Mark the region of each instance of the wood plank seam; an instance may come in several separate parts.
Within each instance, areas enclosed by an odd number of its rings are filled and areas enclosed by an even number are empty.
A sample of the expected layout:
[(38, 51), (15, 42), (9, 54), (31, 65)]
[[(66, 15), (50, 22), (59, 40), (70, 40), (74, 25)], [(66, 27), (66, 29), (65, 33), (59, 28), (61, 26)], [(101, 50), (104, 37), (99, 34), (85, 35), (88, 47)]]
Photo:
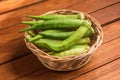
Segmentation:
[[(17, 80), (23, 77), (34, 73), (35, 72), (37, 72), (41, 70), (42, 69), (37, 69), (39, 70), (36, 70), (27, 74), (17, 77), (15, 80)], [(43, 71), (46, 73), (48, 71)], [(41, 74), (42, 74), (42, 73), (41, 72)]]
[(120, 60), (120, 57), (117, 58), (104, 64), (95, 68), (85, 72), (77, 76), (70, 79), (68, 80), (74, 80), (74, 79), (83, 75), (90, 72), (100, 68), (113, 62), (118, 60), (119, 58)]
[[(120, 16), (119, 18), (117, 18), (109, 22), (102, 24), (100, 25), (103, 27), (110, 24), (119, 20), (120, 20)], [(0, 29), (1, 30), (5, 30), (3, 29), (9, 28), (15, 26), (19, 24), (22, 24), (20, 23), (16, 23), (16, 24), (5, 27)], [(87, 13), (90, 14), (92, 13)]]
[(66, 7), (60, 9), (65, 9), (71, 7), (75, 5), (80, 4), (80, 2), (82, 2), (81, 3), (85, 1), (86, 0), (81, 0), (83, 1), (78, 2), (73, 4), (74, 5), (70, 5)]
[(11, 12), (17, 10), (31, 6), (37, 4), (38, 4), (49, 0), (42, 0), (29, 4), (19, 7), (6, 11), (0, 13), (0, 15)]
[(101, 44), (103, 45), (110, 42), (119, 38), (120, 38), (120, 34), (119, 36), (106, 42), (104, 43)]
[[(10, 27), (15, 26), (19, 24), (20, 24), (22, 23), (17, 23), (3, 28), (0, 28), (0, 30), (2, 30)], [(79, 3), (80, 2), (82, 1), (78, 1), (78, 2), (73, 4), (69, 6), (68, 7), (70, 7)], [(33, 5), (37, 4), (35, 3), (33, 4), (31, 5)], [(38, 5), (40, 3), (39, 1)], [(44, 0), (47, 1), (49, 0)], [(66, 8), (67, 8), (67, 7), (63, 7)], [(81, 0), (83, 1), (85, 0)], [(29, 6), (31, 6), (30, 4)], [(1, 12), (0, 14), (1, 16)], [(28, 6), (27, 5), (27, 7), (28, 7)], [(20, 9), (21, 9), (21, 8), (20, 7)], [(13, 9), (13, 11), (14, 11), (14, 10)], [(9, 10), (9, 12), (10, 12), (10, 11)], [(4, 13), (3, 12), (3, 14), (4, 14)]]
[(117, 2), (112, 4), (104, 7), (91, 12), (89, 13), (93, 13), (101, 10), (114, 5), (117, 4), (119, 4), (120, 2), (120, 1)]
[[(96, 12), (103, 9), (107, 8), (116, 4), (119, 4), (120, 0), (119, 2), (114, 3), (105, 7), (99, 9), (88, 13), (89, 14)], [(21, 23), (17, 23), (9, 26), (3, 27), (5, 28), (0, 28), (0, 30), (8, 28), (19, 24)], [(63, 9), (68, 8), (77, 4), (80, 4), (78, 3), (73, 3), (75, 4), (62, 8)], [(103, 25), (104, 25), (104, 24), (103, 23)]]
[[(1, 13), (0, 12), (0, 16), (2, 14), (8, 13), (12, 11), (18, 10), (24, 8), (37, 4), (41, 3), (42, 2), (49, 1), (47, 0), (41, 0), (43, 1), (39, 1), (26, 5), (13, 9), (6, 11), (5, 11)], [(77, 4), (82, 1), (77, 1), (79, 2), (72, 4), (75, 5)], [(71, 5), (67, 7), (73, 6)], [(85, 0), (81, 0), (83, 1)], [(66, 7), (65, 6), (65, 8), (66, 8)]]
[[(22, 38), (24, 38), (24, 36), (21, 37), (19, 37), (11, 40), (16, 40), (16, 41)], [(0, 46), (0, 47), (5, 45), (3, 44), (1, 45)], [(5, 44), (7, 43), (6, 41)]]
[(15, 60), (17, 60), (21, 58), (29, 55), (33, 53), (27, 53), (23, 55), (12, 59), (7, 61), (3, 63), (0, 63), (0, 65), (3, 65), (7, 63), (11, 62)]
[(110, 21), (103, 24), (100, 25), (103, 26), (103, 27), (112, 23), (120, 20), (120, 17), (119, 17), (115, 19)]

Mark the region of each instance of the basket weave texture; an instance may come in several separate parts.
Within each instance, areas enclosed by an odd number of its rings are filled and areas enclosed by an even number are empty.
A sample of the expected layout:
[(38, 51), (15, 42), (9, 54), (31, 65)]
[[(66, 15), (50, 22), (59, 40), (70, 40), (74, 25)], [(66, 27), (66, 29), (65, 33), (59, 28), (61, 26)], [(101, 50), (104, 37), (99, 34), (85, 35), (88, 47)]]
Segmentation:
[[(101, 44), (103, 40), (103, 34), (102, 29), (99, 23), (92, 17), (86, 13), (72, 10), (59, 10), (55, 11), (51, 11), (44, 14), (42, 15), (51, 14), (67, 14), (65, 15), (70, 14), (80, 14), (80, 13), (84, 14), (86, 19), (90, 20), (92, 22), (92, 26), (95, 31), (95, 35), (92, 38), (92, 42), (90, 50), (79, 55), (69, 57), (61, 58), (53, 56), (48, 55), (48, 54), (41, 49), (37, 48), (36, 46), (29, 42), (25, 41), (27, 47), (36, 55), (43, 65), (52, 70), (59, 71), (70, 71), (78, 69), (85, 65), (87, 63), (88, 63), (92, 55)], [(25, 36), (29, 34), (25, 33)]]

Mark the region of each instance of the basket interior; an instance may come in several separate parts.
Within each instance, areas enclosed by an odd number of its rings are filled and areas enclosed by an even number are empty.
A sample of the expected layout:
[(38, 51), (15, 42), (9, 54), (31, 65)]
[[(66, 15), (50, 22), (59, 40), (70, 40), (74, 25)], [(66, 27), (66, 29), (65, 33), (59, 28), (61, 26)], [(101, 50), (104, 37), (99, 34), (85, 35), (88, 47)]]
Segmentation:
[[(90, 20), (92, 22), (92, 26), (95, 31), (95, 34), (89, 38), (91, 38), (91, 44), (90, 45), (92, 47), (93, 45), (95, 45), (95, 44), (97, 45), (100, 44), (100, 40), (102, 40), (102, 37), (99, 38), (99, 36), (101, 36), (101, 33), (102, 32), (101, 29), (99, 29), (100, 27), (99, 23), (93, 18), (87, 14), (82, 12), (78, 12), (78, 11), (71, 11), (71, 10), (58, 10), (58, 11), (51, 11), (51, 12), (46, 13), (42, 15), (46, 15), (46, 14), (64, 14), (64, 15), (67, 15), (67, 14), (80, 14), (80, 13), (83, 13), (85, 15), (85, 19)], [(46, 53), (46, 50), (43, 49), (39, 49), (39, 48), (37, 50), (39, 50), (43, 52), (43, 54), (41, 55), (41, 54), (38, 54), (39, 56), (42, 56), (43, 55), (43, 57), (49, 58), (48, 57), (54, 58), (56, 60), (57, 58), (58, 60), (64, 60), (64, 58), (62, 59), (58, 57), (51, 56)], [(34, 49), (38, 47), (34, 46), (32, 43), (28, 42), (27, 43), (30, 43), (34, 47)], [(40, 30), (36, 30), (36, 31), (34, 31), (34, 33), (38, 33)], [(67, 58), (72, 58), (76, 56), (73, 56), (71, 57), (71, 56)], [(86, 54), (87, 52), (83, 53)], [(77, 55), (77, 56), (80, 56), (80, 55)], [(97, 42), (99, 42), (97, 43)], [(28, 35), (28, 34), (27, 34)], [(96, 47), (97, 47), (97, 46)], [(88, 51), (89, 52), (89, 51)]]

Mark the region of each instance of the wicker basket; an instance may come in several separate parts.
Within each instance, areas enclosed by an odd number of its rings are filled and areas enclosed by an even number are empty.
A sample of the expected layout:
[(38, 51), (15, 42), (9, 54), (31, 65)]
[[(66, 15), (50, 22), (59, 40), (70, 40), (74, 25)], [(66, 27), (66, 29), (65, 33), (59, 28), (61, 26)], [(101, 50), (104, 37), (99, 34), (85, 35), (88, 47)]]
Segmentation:
[[(84, 14), (86, 19), (90, 20), (92, 22), (92, 26), (95, 31), (95, 35), (92, 38), (92, 42), (90, 50), (86, 52), (79, 55), (74, 56), (70, 57), (61, 58), (53, 56), (48, 55), (47, 53), (40, 49), (36, 47), (36, 46), (29, 42), (25, 41), (26, 45), (38, 58), (43, 64), (43, 65), (52, 70), (59, 71), (69, 71), (78, 69), (85, 65), (90, 59), (93, 53), (101, 44), (103, 40), (103, 34), (100, 24), (92, 17), (85, 13), (77, 11), (71, 10), (58, 10), (56, 11), (51, 11), (44, 14), (42, 15), (51, 14), (75, 14), (82, 13)], [(25, 33), (25, 36), (29, 34)]]

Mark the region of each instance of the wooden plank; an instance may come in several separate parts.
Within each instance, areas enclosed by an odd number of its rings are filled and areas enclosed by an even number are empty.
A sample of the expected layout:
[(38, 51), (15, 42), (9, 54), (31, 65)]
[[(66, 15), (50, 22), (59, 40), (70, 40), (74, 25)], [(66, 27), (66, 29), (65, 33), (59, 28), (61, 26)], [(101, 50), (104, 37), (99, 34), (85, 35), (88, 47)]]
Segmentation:
[[(23, 39), (23, 34), (19, 34), (18, 31), (19, 30), (22, 28), (27, 27), (24, 25), (20, 24), (15, 26), (14, 26), (4, 29), (0, 30), (0, 34), (1, 34), (0, 38), (1, 38), (0, 42), (0, 46), (4, 47), (4, 45), (8, 45), (10, 41), (11, 45), (13, 43), (14, 46), (16, 44), (12, 42), (18, 39), (15, 38)], [(14, 52), (14, 50), (10, 50), (13, 52), (6, 52), (6, 54), (1, 54), (3, 55), (2, 58), (4, 55), (4, 59), (3, 57), (1, 61), (0, 62), (1, 63), (2, 63), (6, 62), (6, 58), (4, 61), (5, 56), (6, 57), (8, 61), (9, 60), (11, 59), (11, 55), (9, 59), (8, 53), (10, 56), (10, 54), (14, 55), (16, 53), (12, 53)], [(112, 5), (109, 9), (107, 8), (103, 9), (102, 11), (104, 14), (103, 13), (104, 17), (106, 15), (107, 17), (108, 13), (112, 12), (110, 11), (114, 9), (115, 8), (113, 8), (115, 5), (112, 7)], [(114, 18), (112, 17), (118, 18), (119, 16), (119, 14), (114, 15), (116, 14), (110, 14), (109, 18), (110, 20), (107, 21), (114, 20)], [(101, 21), (105, 19), (105, 17), (104, 18), (100, 17), (99, 18), (98, 20), (102, 20)], [(25, 46), (24, 47), (26, 51), (25, 53), (29, 52), (28, 51), (28, 48), (27, 50)], [(22, 44), (23, 42), (18, 42), (21, 43), (22, 46), (23, 45), (25, 44)], [(99, 14), (98, 13), (98, 12), (93, 13), (96, 15), (95, 13)], [(118, 11), (115, 12), (119, 12), (119, 10), (117, 9)], [(116, 4), (118, 7), (116, 8), (120, 7)], [(9, 33), (9, 35), (7, 34), (5, 33)], [(8, 48), (10, 47), (6, 47), (4, 48)], [(20, 48), (17, 49), (22, 50)], [(103, 24), (107, 23), (105, 22), (106, 23), (101, 23)], [(93, 14), (92, 12), (91, 16)], [(20, 54), (16, 55), (19, 56), (19, 55)], [(98, 15), (101, 16), (102, 16), (102, 15)], [(96, 16), (95, 17), (96, 19)], [(21, 54), (20, 55), (21, 57)]]
[(112, 62), (106, 65), (95, 70), (83, 75), (79, 77), (74, 79), (75, 80), (120, 80), (120, 68), (119, 70), (120, 66), (120, 59), (117, 60)]
[(70, 6), (76, 3), (78, 3), (82, 1), (85, 1), (83, 0), (78, 0), (80, 1), (76, 0), (50, 0), (46, 1), (41, 3), (43, 4), (40, 3), (32, 5), (28, 7), (24, 8), (14, 11), (1, 15), (0, 16), (0, 29), (13, 25), (19, 23), (24, 20), (31, 20), (27, 18), (26, 19), (26, 15), (35, 15), (44, 13), (51, 10), (61, 9), (65, 7)]
[[(119, 2), (120, 2), (119, 0), (108, 0), (110, 1), (106, 0), (102, 1), (104, 0), (88, 0), (90, 1), (86, 1), (79, 3), (81, 4), (75, 4), (77, 5), (67, 8), (70, 9), (77, 10), (88, 13), (94, 12), (104, 8), (110, 6)], [(98, 6), (98, 4), (99, 4), (99, 5)]]
[[(77, 10), (84, 11), (82, 10), (87, 9), (89, 8), (89, 5), (86, 5), (86, 3), (89, 4), (95, 5), (92, 7), (92, 10), (90, 6), (90, 11), (89, 9), (88, 12), (92, 12), (98, 9), (102, 8), (106, 6), (108, 6), (112, 4), (116, 3), (120, 0), (114, 0), (104, 1), (106, 2), (99, 0), (95, 0), (83, 1), (82, 3), (82, 0), (81, 1), (81, 3), (77, 2), (79, 0), (70, 1), (66, 0), (62, 1), (58, 1), (53, 0), (44, 2), (41, 4), (34, 5), (27, 8), (12, 12), (2, 15), (0, 17), (1, 21), (0, 19), (0, 29), (4, 28), (8, 26), (10, 26), (14, 24), (19, 23), (23, 20), (29, 20), (31, 19), (26, 19), (25, 16), (28, 15), (33, 14), (37, 14), (35, 15), (41, 14), (47, 11), (57, 9), (61, 9), (61, 8), (57, 8), (58, 5), (58, 7), (62, 6), (62, 8), (66, 7), (73, 3), (73, 4), (75, 3), (79, 3), (75, 5), (70, 8), (67, 9), (73, 9), (71, 8), (76, 6), (78, 8), (74, 9)], [(80, 5), (82, 4), (83, 7), (84, 3), (86, 6), (82, 8)], [(101, 4), (99, 6), (97, 5), (100, 1)], [(87, 10), (85, 11), (86, 13), (87, 11)], [(40, 9), (39, 7), (40, 5)], [(55, 6), (57, 7), (54, 7)], [(80, 8), (82, 9), (79, 9)], [(15, 14), (17, 15), (14, 15)], [(15, 16), (12, 16), (13, 15)]]
[(120, 26), (120, 19), (119, 21), (115, 21), (117, 22), (111, 24), (104, 27), (103, 28), (103, 32), (104, 36), (103, 43), (105, 43), (109, 41), (117, 38), (120, 37), (120, 28), (117, 26)]
[[(41, 73), (43, 71), (42, 68), (44, 67), (37, 59), (32, 53), (31, 55), (25, 56), (15, 61), (11, 62), (8, 63), (0, 66), (0, 70), (1, 68), (0, 72), (1, 76), (0, 75), (0, 80), (15, 80), (16, 78), (17, 77), (27, 74), (31, 71), (33, 71), (33, 72), (39, 69), (40, 71), (41, 69)], [(36, 65), (37, 64), (39, 65)]]
[(2, 0), (4, 1), (0, 1), (0, 14), (3, 13), (13, 10), (14, 10), (21, 7), (27, 6), (32, 4), (41, 2), (41, 0)]
[[(120, 18), (120, 14), (119, 16), (120, 12), (119, 7), (120, 7), (120, 3), (113, 5), (112, 6), (112, 10), (111, 7), (106, 8), (102, 10), (100, 10), (96, 12), (91, 14), (91, 16), (95, 17), (98, 21), (102, 24), (109, 22), (117, 18)], [(107, 12), (105, 11), (109, 11), (109, 13)], [(102, 17), (103, 19), (104, 20), (101, 19)]]
[[(1, 51), (0, 56), (0, 64), (1, 64), (10, 60), (20, 57), (24, 55), (29, 54), (31, 53), (29, 49), (26, 47), (23, 39), (19, 39), (21, 40), (15, 40), (11, 43), (12, 42), (8, 42), (10, 43), (0, 47), (0, 53)], [(22, 44), (22, 45), (21, 46), (21, 44)]]
[[(110, 7), (108, 7), (104, 9), (100, 10), (96, 12), (93, 11), (100, 9), (101, 7), (102, 9), (104, 5), (105, 8), (105, 4), (106, 4), (110, 1), (111, 3), (111, 0), (109, 0), (107, 3), (107, 1), (102, 4), (102, 5), (97, 5), (100, 3), (101, 4), (101, 2), (104, 2), (101, 0), (94, 0), (92, 1), (97, 1), (95, 5), (94, 2), (91, 1), (91, 3), (86, 2), (86, 6), (85, 4), (81, 5), (82, 4), (74, 6), (69, 8), (69, 9), (73, 9), (85, 12), (89, 12), (87, 13), (91, 12), (95, 12), (90, 14), (90, 15), (94, 17), (102, 24), (106, 23), (106, 20), (108, 22), (117, 18), (120, 18), (120, 14), (119, 16), (120, 12), (119, 8), (120, 6), (120, 1), (118, 2), (116, 3), (118, 4), (113, 5)], [(90, 6), (87, 4), (92, 4)], [(105, 12), (108, 11), (110, 12)], [(105, 19), (100, 19), (103, 18)], [(85, 3), (84, 1), (83, 3)]]
[(0, 46), (3, 46), (4, 43), (8, 43), (7, 44), (10, 42), (15, 42), (13, 41), (17, 40), (18, 37), (19, 39), (22, 38), (22, 40), (24, 36), (23, 33), (19, 33), (19, 30), (24, 29), (22, 28), (27, 27), (22, 25), (22, 24), (19, 25), (15, 25), (17, 26), (10, 27), (6, 29), (0, 30), (0, 35), (1, 33), (0, 40), (1, 38), (0, 42)]
[[(110, 46), (115, 44), (119, 42), (119, 40), (115, 40), (111, 42), (108, 41), (110, 41), (115, 38), (120, 36), (119, 34), (115, 33), (116, 32), (120, 31), (120, 27), (118, 30), (117, 26), (119, 26), (120, 21), (113, 23), (107, 26), (103, 27), (104, 31), (104, 36), (106, 40), (105, 40), (104, 45), (102, 45), (94, 55), (89, 63), (90, 64), (88, 64), (83, 68), (76, 71), (65, 73), (66, 72), (60, 73), (61, 72), (56, 72), (49, 70), (42, 65), (41, 64), (33, 54), (28, 55), (18, 59), (2, 65), (0, 67), (0, 75), (4, 77), (0, 77), (1, 80), (3, 79), (7, 80), (8, 79), (12, 80), (17, 78), (17, 79), (23, 76), (22, 80), (28, 80), (26, 79), (31, 80), (29, 79), (33, 80), (38, 78), (43, 80), (42, 78), (46, 78), (45, 77), (48, 76), (48, 78), (53, 80), (57, 80), (57, 78), (63, 80), (68, 80), (68, 79), (79, 75), (85, 72), (86, 71), (87, 71), (91, 70), (108, 62), (119, 57), (120, 57), (119, 53), (120, 51), (120, 50), (116, 48), (119, 48), (120, 44), (114, 45), (116, 46), (110, 47)], [(108, 35), (107, 32), (110, 33), (113, 28), (113, 34)], [(107, 55), (110, 55), (112, 53), (113, 53), (117, 53), (110, 56)], [(55, 78), (52, 76), (56, 76), (56, 79), (52, 79)], [(109, 42), (110, 43), (106, 43), (105, 45), (105, 42)], [(28, 74), (31, 74), (29, 73), (34, 73), (30, 75), (29, 75)], [(13, 65), (19, 65), (17, 66), (13, 67), (15, 66)], [(15, 68), (14, 70), (10, 68)], [(108, 28), (109, 26), (110, 28), (110, 29)], [(101, 57), (101, 58), (99, 57), (100, 55)], [(32, 59), (35, 58), (35, 60)], [(103, 49), (106, 48), (105, 50)], [(30, 61), (31, 63), (28, 62)], [(32, 72), (37, 72), (35, 73)], [(109, 52), (110, 52), (111, 52), (110, 54)], [(28, 75), (28, 76), (26, 76), (26, 75)], [(109, 38), (110, 37), (112, 38)], [(46, 79), (45, 80), (48, 80)]]

